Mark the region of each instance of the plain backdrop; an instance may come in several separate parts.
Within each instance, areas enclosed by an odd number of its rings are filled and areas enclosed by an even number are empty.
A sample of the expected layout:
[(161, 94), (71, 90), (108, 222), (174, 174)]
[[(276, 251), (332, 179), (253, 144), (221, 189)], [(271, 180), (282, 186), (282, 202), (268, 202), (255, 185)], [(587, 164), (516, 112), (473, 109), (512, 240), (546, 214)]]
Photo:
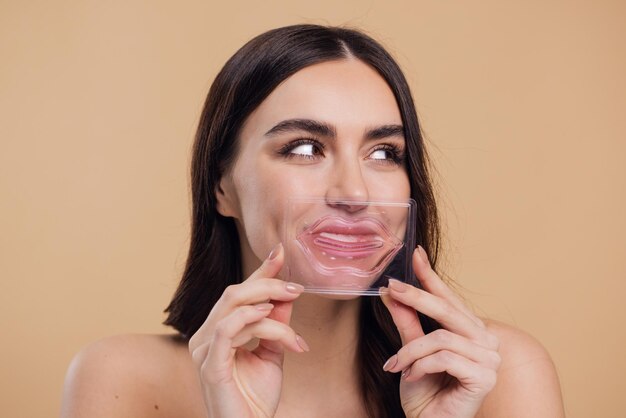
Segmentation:
[(281, 0), (259, 2), (161, 1), (0, 1), (0, 316), (2, 323), (0, 350), (0, 412), (8, 418), (58, 416), (64, 375), (71, 357), (85, 344), (111, 334), (169, 332), (160, 322), (184, 266), (189, 236), (188, 170), (193, 132), (210, 83), (228, 57), (253, 36), (271, 28), (299, 22), (357, 26), (382, 42), (397, 58), (410, 81), (435, 167), (445, 226), (445, 271), (478, 313), (516, 325), (534, 335), (547, 347), (557, 365), (569, 417), (623, 417), (623, 377), (626, 370), (625, 290), (626, 129), (626, 4), (622, 1), (336, 1), (296, 2)]

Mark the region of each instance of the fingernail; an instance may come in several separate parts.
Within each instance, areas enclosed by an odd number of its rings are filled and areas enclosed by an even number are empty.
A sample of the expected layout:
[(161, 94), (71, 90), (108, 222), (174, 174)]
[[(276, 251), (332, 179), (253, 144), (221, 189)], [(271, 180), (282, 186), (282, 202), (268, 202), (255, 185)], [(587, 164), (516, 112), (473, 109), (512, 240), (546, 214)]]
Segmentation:
[(401, 379), (406, 380), (406, 379), (410, 374), (410, 368), (409, 368), (405, 370), (404, 370), (401, 375)]
[(270, 303), (262, 303), (260, 304), (255, 305), (255, 308), (260, 311), (268, 311), (272, 309), (275, 306)]
[(304, 290), (304, 286), (301, 285), (296, 283), (290, 282), (288, 282), (285, 287), (286, 287), (286, 290), (292, 293), (302, 293)]
[(282, 245), (282, 243), (279, 243), (272, 249), (268, 257), (268, 261), (269, 259), (270, 261), (276, 258), (280, 251), (280, 249)]
[(394, 368), (398, 361), (398, 356), (396, 355), (394, 355), (387, 360), (383, 366), (383, 370), (386, 371), (390, 370), (393, 368)]
[(308, 345), (301, 336), (297, 334), (296, 337), (296, 341), (299, 346), (304, 352), (308, 352), (310, 351), (310, 347)]
[(398, 279), (389, 279), (389, 288), (398, 292), (405, 292), (406, 290), (406, 284), (397, 280)]

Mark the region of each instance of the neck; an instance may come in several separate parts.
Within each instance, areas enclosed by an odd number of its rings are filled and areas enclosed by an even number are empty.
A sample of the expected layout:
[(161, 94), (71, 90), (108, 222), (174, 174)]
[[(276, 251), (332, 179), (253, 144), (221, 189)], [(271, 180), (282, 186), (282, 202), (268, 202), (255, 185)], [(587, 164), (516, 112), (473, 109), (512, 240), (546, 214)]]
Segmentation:
[(311, 355), (316, 351), (322, 353), (340, 353), (356, 347), (358, 336), (358, 320), (361, 302), (360, 297), (349, 300), (337, 300), (305, 293), (294, 302), (294, 307), (290, 325), (297, 332), (301, 334), (311, 347)]
[(308, 400), (319, 404), (319, 399), (325, 399), (330, 403), (359, 399), (359, 376), (356, 361), (359, 334), (358, 327), (359, 313), (361, 302), (360, 298), (349, 300), (336, 300), (309, 294), (302, 294), (295, 303), (290, 326), (306, 340), (311, 349), (308, 353), (296, 353), (286, 352), (284, 364), (283, 400), (286, 404), (297, 403), (301, 405)]

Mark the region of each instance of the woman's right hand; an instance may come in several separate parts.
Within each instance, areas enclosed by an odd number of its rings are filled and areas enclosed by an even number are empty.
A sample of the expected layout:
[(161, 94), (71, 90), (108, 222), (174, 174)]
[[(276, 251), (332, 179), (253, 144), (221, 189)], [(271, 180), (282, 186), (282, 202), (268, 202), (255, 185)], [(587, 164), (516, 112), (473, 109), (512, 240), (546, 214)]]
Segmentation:
[[(284, 348), (298, 353), (308, 351), (308, 345), (289, 325), (293, 302), (303, 291), (302, 285), (286, 282), (275, 278), (281, 269), (284, 261), (283, 245), (278, 244), (259, 268), (243, 283), (229, 286), (215, 305), (204, 323), (190, 339), (189, 348), (194, 363), (200, 375), (204, 398), (210, 418), (242, 417), (273, 417), (277, 409), (281, 391)], [(254, 339), (259, 339), (258, 346), (251, 351), (243, 347)]]

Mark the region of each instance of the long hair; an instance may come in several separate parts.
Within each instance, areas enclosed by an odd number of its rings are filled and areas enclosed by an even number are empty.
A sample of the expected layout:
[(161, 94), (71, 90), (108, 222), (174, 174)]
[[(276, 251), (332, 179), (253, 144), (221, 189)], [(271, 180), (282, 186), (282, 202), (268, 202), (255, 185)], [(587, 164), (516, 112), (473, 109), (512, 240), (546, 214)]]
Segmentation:
[[(429, 165), (414, 104), (408, 84), (397, 63), (380, 44), (360, 31), (344, 28), (313, 25), (294, 25), (268, 31), (250, 40), (229, 59), (212, 84), (201, 115), (195, 139), (191, 166), (192, 224), (190, 245), (185, 269), (179, 286), (166, 310), (168, 316), (164, 323), (173, 327), (186, 339), (198, 330), (227, 286), (243, 281), (239, 237), (233, 219), (221, 216), (216, 209), (216, 191), (221, 177), (231, 166), (237, 154), (239, 132), (246, 119), (279, 84), (298, 71), (315, 63), (352, 58), (359, 59), (377, 71), (393, 92), (401, 115), (406, 143), (406, 165), (413, 199), (417, 202), (416, 238), (430, 256), (432, 266), (436, 266), (439, 244), (439, 224), (434, 195), (429, 173)], [(382, 371), (382, 363), (401, 347), (401, 340), (388, 312), (378, 297), (362, 298), (357, 356), (362, 398), (371, 417), (404, 417), (398, 392), (399, 376)], [(425, 331), (429, 332), (438, 326), (435, 322), (424, 316), (419, 316)]]

